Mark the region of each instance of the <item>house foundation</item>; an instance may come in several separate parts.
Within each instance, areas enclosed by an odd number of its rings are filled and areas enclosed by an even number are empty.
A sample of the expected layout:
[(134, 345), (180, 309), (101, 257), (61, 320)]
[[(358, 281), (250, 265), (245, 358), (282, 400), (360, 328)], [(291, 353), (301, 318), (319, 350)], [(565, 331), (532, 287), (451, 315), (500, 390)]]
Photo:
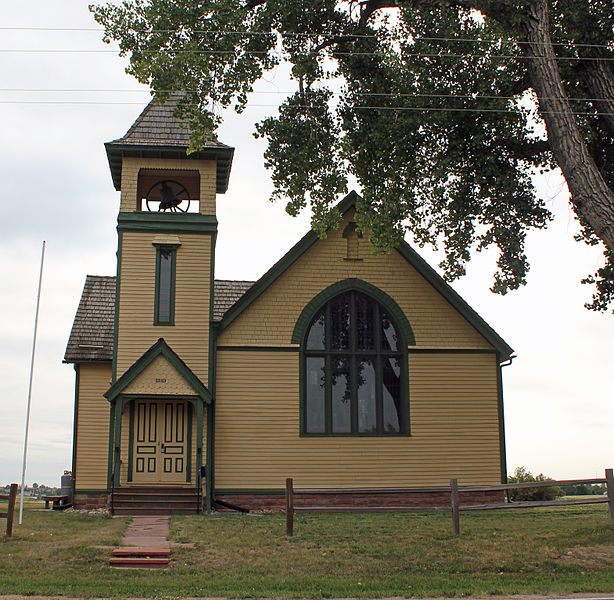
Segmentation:
[(110, 495), (107, 491), (94, 493), (88, 492), (83, 493), (75, 492), (73, 499), (73, 507), (77, 509), (86, 510), (93, 510), (103, 508), (109, 508), (111, 503), (110, 500)]
[[(373, 508), (377, 507), (390, 508), (450, 508), (450, 492), (439, 491), (435, 492), (423, 491), (417, 492), (398, 492), (359, 493), (294, 494), (294, 508), (314, 507), (321, 508), (329, 507), (358, 508)], [(266, 493), (262, 494), (254, 493), (217, 493), (216, 499), (232, 505), (252, 511), (269, 510), (285, 510), (285, 493)], [(487, 504), (498, 504), (504, 502), (504, 492), (499, 490), (478, 492), (470, 491), (460, 493), (460, 506)]]

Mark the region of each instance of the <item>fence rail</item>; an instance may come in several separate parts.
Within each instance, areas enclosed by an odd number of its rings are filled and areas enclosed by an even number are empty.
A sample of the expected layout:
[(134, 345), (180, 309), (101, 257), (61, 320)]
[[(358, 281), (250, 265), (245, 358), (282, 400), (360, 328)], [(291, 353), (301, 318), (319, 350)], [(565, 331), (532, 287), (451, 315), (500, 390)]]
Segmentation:
[(17, 492), (18, 485), (14, 483), (10, 485), (10, 490), (8, 495), (0, 495), (0, 500), (8, 500), (8, 507), (6, 513), (0, 513), (0, 518), (7, 518), (6, 535), (8, 537), (12, 536), (14, 514)]
[[(553, 507), (588, 504), (608, 503), (610, 523), (614, 525), (614, 480), (613, 469), (606, 469), (604, 478), (556, 480), (493, 485), (488, 486), (484, 485), (458, 486), (458, 479), (451, 479), (449, 486), (403, 487), (391, 488), (345, 488), (341, 489), (305, 488), (295, 489), (292, 478), (286, 478), (286, 535), (291, 538), (294, 533), (294, 513), (299, 512), (452, 512), (453, 531), (456, 535), (460, 534), (460, 511), (526, 508)], [(358, 507), (324, 506), (295, 506), (295, 495), (335, 495), (366, 494), (370, 495), (404, 493), (416, 493), (444, 493), (450, 495), (450, 503), (449, 507), (415, 506)], [(460, 493), (467, 492), (501, 491), (559, 486), (588, 485), (605, 483), (607, 493), (606, 497), (545, 501), (521, 501), (504, 503), (464, 505), (460, 505)]]

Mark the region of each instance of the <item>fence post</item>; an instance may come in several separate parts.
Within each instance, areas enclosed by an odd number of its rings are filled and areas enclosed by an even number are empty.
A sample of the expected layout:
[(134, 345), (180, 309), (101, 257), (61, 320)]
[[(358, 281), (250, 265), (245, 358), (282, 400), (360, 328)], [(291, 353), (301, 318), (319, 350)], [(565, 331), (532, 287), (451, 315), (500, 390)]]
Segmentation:
[(452, 513), (453, 527), (455, 536), (460, 534), (459, 504), (459, 499), (458, 482), (455, 478), (450, 480), (450, 498)]
[(610, 523), (614, 526), (614, 479), (613, 468), (605, 469), (605, 475), (609, 508)]
[(17, 489), (18, 487), (16, 483), (12, 483), (10, 487), (7, 515), (7, 522), (6, 533), (7, 537), (12, 536), (13, 525), (15, 504), (16, 503)]
[(294, 503), (293, 482), (293, 478), (287, 478), (286, 481), (286, 537), (293, 537), (294, 513)]

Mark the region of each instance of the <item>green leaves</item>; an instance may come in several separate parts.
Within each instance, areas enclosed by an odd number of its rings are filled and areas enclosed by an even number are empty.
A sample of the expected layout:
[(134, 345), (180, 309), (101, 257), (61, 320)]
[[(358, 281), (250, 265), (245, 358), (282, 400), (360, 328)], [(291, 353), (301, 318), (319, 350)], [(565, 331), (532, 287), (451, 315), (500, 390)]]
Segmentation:
[(265, 155), (265, 165), (271, 170), (275, 188), (272, 199), (288, 198), (287, 210), (289, 214), (296, 215), (310, 202), (313, 208), (313, 228), (323, 236), (327, 228), (337, 225), (340, 215), (328, 210), (347, 189), (346, 167), (343, 163), (342, 146), (340, 142), (340, 127), (329, 110), (330, 91), (310, 91), (302, 94), (298, 93), (286, 100), (280, 108), (279, 116), (267, 118), (256, 126), (256, 137), (268, 137), (269, 145)]
[[(555, 166), (532, 95), (522, 48), (528, 0), (399, 0), (395, 9), (383, 9), (380, 2), (344, 3), (334, 0), (131, 0), (90, 8), (105, 31), (105, 40), (118, 40), (122, 53), (130, 57), (129, 73), (149, 85), (162, 102), (172, 90), (184, 93), (178, 109), (193, 128), (191, 152), (213, 138), (219, 121), (218, 106), (244, 110), (255, 82), (282, 61), (288, 61), (298, 90), (283, 101), (277, 114), (257, 124), (255, 135), (268, 140), (265, 162), (274, 182), (273, 200), (284, 200), (291, 215), (309, 207), (314, 229), (322, 235), (340, 219), (333, 207), (352, 179), (358, 182), (363, 199), (357, 208), (357, 223), (369, 236), (376, 252), (387, 252), (409, 231), (417, 243), (442, 246), (446, 255), (440, 266), (449, 280), (462, 276), (472, 253), (494, 246), (500, 251), (492, 291), (503, 294), (524, 284), (529, 265), (523, 248), (528, 230), (545, 227), (551, 216), (533, 187), (531, 174)], [(564, 83), (574, 101), (591, 152), (611, 186), (614, 181), (614, 152), (609, 124), (598, 117), (585, 82), (576, 38), (612, 47), (612, 12), (593, 0), (552, 0), (552, 28)], [(603, 286), (602, 302), (591, 306), (601, 309), (614, 299)], [(585, 30), (588, 17), (598, 24), (590, 33)]]

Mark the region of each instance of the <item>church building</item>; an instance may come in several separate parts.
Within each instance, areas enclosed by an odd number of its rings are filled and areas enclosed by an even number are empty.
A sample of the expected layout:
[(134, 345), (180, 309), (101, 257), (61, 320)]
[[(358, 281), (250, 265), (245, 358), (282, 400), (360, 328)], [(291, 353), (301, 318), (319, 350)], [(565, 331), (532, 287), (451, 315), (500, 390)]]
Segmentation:
[[(505, 482), (506, 472), (501, 368), (511, 361), (513, 350), (406, 242), (384, 255), (373, 255), (367, 236), (360, 235), (354, 222), (355, 192), (340, 200), (342, 223), (322, 240), (311, 230), (256, 282), (215, 279), (216, 201), (228, 188), (234, 149), (216, 141), (187, 156), (189, 131), (173, 114), (173, 101), (160, 105), (151, 102), (124, 136), (105, 145), (113, 182), (121, 197), (117, 225), (117, 275), (87, 277), (63, 361), (74, 364), (76, 374), (73, 449), (74, 506), (82, 507), (110, 506), (115, 514), (193, 513), (231, 506), (249, 510), (282, 507), (286, 477), (293, 477), (295, 487), (313, 489), (309, 504), (405, 506), (446, 501), (436, 490), (456, 477), (461, 485), (487, 485)], [(498, 501), (500, 496), (483, 492), (481, 502)]]

